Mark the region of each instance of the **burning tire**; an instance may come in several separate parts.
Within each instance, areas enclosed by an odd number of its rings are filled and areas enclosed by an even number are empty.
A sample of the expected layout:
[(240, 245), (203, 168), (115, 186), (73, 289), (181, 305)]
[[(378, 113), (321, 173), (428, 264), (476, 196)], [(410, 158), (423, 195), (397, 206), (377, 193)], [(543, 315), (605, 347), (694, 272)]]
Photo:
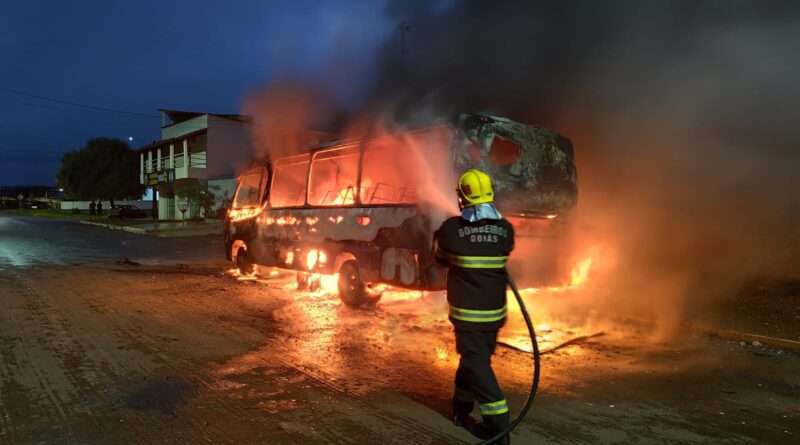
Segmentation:
[(339, 269), (338, 286), (339, 297), (345, 305), (355, 308), (360, 307), (369, 301), (369, 298), (366, 289), (366, 285), (362, 280), (358, 268), (358, 264), (356, 260), (348, 260), (343, 263)]
[(252, 263), (249, 259), (246, 251), (244, 248), (240, 248), (237, 252), (236, 259), (236, 263), (239, 273), (243, 276), (247, 277), (251, 277), (255, 276), (256, 272), (256, 265)]

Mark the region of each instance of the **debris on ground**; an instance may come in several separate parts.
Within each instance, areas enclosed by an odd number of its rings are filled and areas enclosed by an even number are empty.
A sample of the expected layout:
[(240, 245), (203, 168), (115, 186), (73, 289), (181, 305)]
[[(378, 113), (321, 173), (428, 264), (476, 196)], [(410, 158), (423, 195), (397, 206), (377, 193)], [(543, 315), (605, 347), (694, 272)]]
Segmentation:
[(138, 266), (142, 264), (141, 263), (134, 261), (133, 261), (126, 257), (122, 257), (117, 260), (117, 264), (120, 265)]

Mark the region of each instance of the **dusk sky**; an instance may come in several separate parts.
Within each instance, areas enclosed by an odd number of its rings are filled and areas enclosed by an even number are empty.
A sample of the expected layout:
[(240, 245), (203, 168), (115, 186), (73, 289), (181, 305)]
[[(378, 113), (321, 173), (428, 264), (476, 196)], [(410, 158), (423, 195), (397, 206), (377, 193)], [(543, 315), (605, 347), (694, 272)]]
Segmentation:
[[(337, 1), (153, 1), (119, 2), (84, 0), (73, 2), (49, 1), (5, 1), (0, 21), (0, 52), (4, 58), (0, 68), (0, 185), (27, 184), (53, 185), (62, 152), (81, 147), (88, 138), (103, 136), (129, 139), (135, 148), (160, 137), (160, 108), (237, 114), (247, 93), (277, 78), (288, 77), (314, 81), (337, 81), (341, 104), (356, 101), (366, 91), (378, 46), (398, 28), (384, 16), (384, 1), (365, 0)], [(116, 113), (57, 102), (43, 98), (147, 115)]]

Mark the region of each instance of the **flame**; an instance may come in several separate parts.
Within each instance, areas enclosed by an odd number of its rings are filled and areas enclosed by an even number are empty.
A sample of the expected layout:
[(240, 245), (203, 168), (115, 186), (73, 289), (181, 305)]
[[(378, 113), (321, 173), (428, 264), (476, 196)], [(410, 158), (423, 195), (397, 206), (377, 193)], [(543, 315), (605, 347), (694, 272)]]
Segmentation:
[(306, 260), (306, 265), (308, 270), (313, 270), (317, 262), (318, 256), (318, 251), (316, 250), (311, 250), (307, 253)]
[(321, 293), (334, 294), (338, 293), (338, 281), (339, 273), (333, 274), (314, 274), (314, 279), (319, 279), (320, 289)]
[(276, 223), (279, 225), (293, 225), (297, 222), (297, 218), (295, 216), (289, 215), (285, 215), (277, 218)]
[[(596, 261), (600, 251), (599, 247), (595, 246), (590, 249), (588, 255), (576, 262), (571, 270), (568, 282), (561, 286), (550, 286), (545, 289), (551, 292), (563, 292), (580, 287), (586, 284), (593, 267), (596, 265)], [(536, 288), (521, 289), (532, 294), (538, 292), (542, 289)]]
[(252, 218), (258, 215), (263, 211), (261, 207), (256, 208), (252, 208), (232, 209), (229, 212), (229, 216), (231, 220), (235, 222), (244, 220)]
[(285, 263), (287, 266), (291, 266), (293, 264), (294, 260), (294, 253), (293, 251), (289, 251), (286, 256)]
[(571, 279), (569, 287), (575, 287), (579, 286), (583, 284), (587, 281), (591, 267), (594, 261), (594, 256), (590, 254), (590, 256), (578, 262), (575, 266), (571, 272)]

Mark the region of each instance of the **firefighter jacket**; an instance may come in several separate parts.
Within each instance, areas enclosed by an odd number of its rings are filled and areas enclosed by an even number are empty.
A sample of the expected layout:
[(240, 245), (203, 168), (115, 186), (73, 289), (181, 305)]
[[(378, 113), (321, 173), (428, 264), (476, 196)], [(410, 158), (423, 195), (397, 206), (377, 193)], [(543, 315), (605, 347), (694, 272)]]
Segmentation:
[(483, 219), (473, 222), (468, 221), (461, 217), (452, 217), (445, 221), (434, 235), (434, 249), (438, 261), (448, 267), (447, 284), (447, 296), (450, 307), (449, 318), (457, 329), (480, 330), (497, 330), (504, 324), (506, 316), (506, 294), (507, 274), (505, 264), (514, 245), (514, 235), (512, 225), (504, 219)]

